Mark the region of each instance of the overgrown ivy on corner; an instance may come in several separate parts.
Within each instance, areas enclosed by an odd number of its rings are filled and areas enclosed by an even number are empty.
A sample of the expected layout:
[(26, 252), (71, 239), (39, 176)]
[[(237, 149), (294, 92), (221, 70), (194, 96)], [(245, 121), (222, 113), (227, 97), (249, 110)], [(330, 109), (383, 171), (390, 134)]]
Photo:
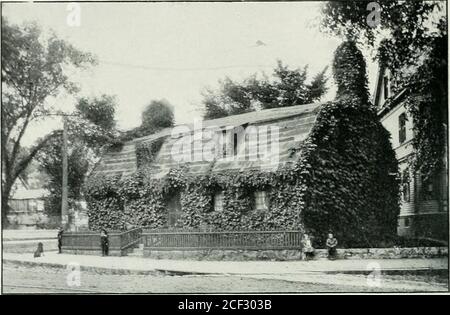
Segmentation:
[(398, 167), (394, 152), (389, 141), (389, 134), (377, 119), (375, 110), (367, 106), (361, 107), (358, 100), (347, 99), (329, 104), (323, 108), (319, 116), (308, 140), (314, 146), (308, 157), (308, 162), (313, 171), (309, 173), (307, 185), (307, 205), (302, 213), (304, 223), (314, 235), (332, 232), (341, 240), (343, 245), (354, 246), (358, 244), (368, 246), (377, 246), (392, 239), (396, 235), (397, 219), (399, 212), (399, 196)]

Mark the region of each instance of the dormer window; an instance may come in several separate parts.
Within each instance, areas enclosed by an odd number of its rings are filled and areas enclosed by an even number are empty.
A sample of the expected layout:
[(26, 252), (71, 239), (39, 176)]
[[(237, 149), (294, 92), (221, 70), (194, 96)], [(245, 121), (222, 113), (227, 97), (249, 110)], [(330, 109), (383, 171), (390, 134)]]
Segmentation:
[(221, 157), (226, 158), (227, 156), (227, 143), (228, 145), (227, 136), (227, 130), (222, 130), (221, 133)]
[(237, 156), (240, 149), (240, 146), (244, 139), (245, 135), (245, 127), (240, 126), (235, 128), (221, 130), (219, 133), (219, 144), (218, 146), (219, 154), (218, 154), (220, 158), (225, 158), (229, 156)]

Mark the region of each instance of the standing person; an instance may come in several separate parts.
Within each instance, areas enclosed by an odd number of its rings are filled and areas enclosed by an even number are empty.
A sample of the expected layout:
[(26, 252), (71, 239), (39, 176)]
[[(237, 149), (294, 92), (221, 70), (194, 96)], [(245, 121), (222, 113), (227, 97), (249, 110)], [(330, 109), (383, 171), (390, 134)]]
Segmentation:
[(64, 231), (62, 227), (59, 227), (57, 235), (58, 243), (58, 253), (61, 254), (62, 252), (62, 239), (63, 233)]
[(328, 234), (328, 238), (326, 241), (326, 246), (328, 250), (328, 258), (332, 260), (334, 260), (336, 257), (336, 249), (338, 242), (336, 238), (334, 238), (332, 233), (330, 233)]
[(101, 244), (102, 252), (102, 256), (108, 256), (109, 249), (109, 245), (108, 234), (106, 230), (104, 229), (102, 229), (100, 237), (101, 237)]
[(314, 248), (313, 248), (311, 239), (308, 234), (304, 234), (303, 240), (302, 241), (303, 247), (303, 251), (305, 260), (309, 260), (313, 258), (314, 254)]

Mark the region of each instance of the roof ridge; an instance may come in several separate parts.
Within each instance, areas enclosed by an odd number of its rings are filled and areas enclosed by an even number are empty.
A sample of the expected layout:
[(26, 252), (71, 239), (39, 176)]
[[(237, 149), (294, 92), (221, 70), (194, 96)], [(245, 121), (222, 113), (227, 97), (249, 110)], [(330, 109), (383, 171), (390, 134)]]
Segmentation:
[[(322, 102), (318, 103), (313, 103), (289, 106), (280, 107), (258, 110), (260, 111), (253, 111), (245, 113), (207, 120), (202, 120), (202, 126), (207, 127), (214, 126), (214, 122), (216, 122), (218, 126), (232, 125), (224, 122), (228, 120), (233, 120), (237, 122), (234, 125), (242, 125), (251, 122), (268, 121), (288, 117), (295, 116), (317, 108), (324, 104), (326, 102)], [(141, 137), (135, 138), (129, 141), (125, 142), (125, 144), (129, 144), (141, 141), (154, 140), (170, 135), (169, 131), (172, 131), (176, 127), (186, 126), (189, 127), (193, 126), (193, 123), (185, 123), (162, 129), (158, 132)], [(263, 117), (262, 118), (250, 120), (246, 122), (244, 118), (241, 122), (239, 118), (251, 117), (260, 115), (261, 116), (270, 113), (278, 113), (280, 114), (285, 113), (287, 114), (277, 117)], [(296, 112), (300, 109), (304, 110), (298, 112)], [(293, 111), (296, 113), (288, 113)]]

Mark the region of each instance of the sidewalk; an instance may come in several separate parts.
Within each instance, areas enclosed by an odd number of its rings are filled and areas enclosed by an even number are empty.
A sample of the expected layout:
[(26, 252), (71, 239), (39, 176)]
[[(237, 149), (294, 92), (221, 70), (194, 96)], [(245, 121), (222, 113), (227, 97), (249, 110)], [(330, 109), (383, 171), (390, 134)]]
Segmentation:
[[(167, 279), (178, 279), (187, 277), (191, 280), (197, 278), (214, 280), (215, 277), (230, 277), (230, 279), (256, 279), (262, 281), (274, 280), (291, 282), (307, 285), (331, 285), (349, 289), (365, 291), (371, 286), (369, 282), (372, 276), (367, 276), (374, 266), (379, 266), (382, 271), (391, 271), (448, 270), (448, 258), (422, 259), (347, 260), (330, 261), (326, 260), (277, 262), (269, 261), (201, 261), (179, 260), (159, 260), (137, 257), (104, 257), (81, 255), (58, 254), (54, 252), (47, 252), (45, 257), (33, 258), (31, 254), (25, 254), (3, 253), (3, 263), (20, 266), (60, 268), (67, 269), (68, 264), (75, 263), (79, 264), (82, 271), (93, 272), (97, 274), (112, 274), (122, 278), (131, 275), (145, 275), (141, 279), (145, 280), (145, 276), (156, 276), (156, 279), (165, 275), (184, 277), (171, 277)], [(448, 284), (420, 279), (409, 278), (401, 276), (385, 277), (381, 273), (376, 290), (382, 292), (448, 292)], [(346, 274), (359, 272), (361, 274)]]
[(325, 273), (358, 272), (372, 271), (374, 267), (379, 267), (383, 271), (434, 270), (448, 270), (448, 258), (420, 259), (408, 259), (350, 260), (340, 260), (330, 261), (326, 260), (304, 261), (203, 261), (181, 260), (159, 260), (136, 257), (105, 257), (81, 255), (58, 254), (54, 252), (47, 252), (44, 257), (35, 258), (29, 253), (24, 254), (8, 253), (3, 253), (3, 261), (13, 262), (18, 264), (37, 265), (47, 265), (51, 267), (60, 267), (64, 268), (71, 263), (77, 263), (85, 270), (109, 271), (113, 273), (135, 273), (140, 274), (160, 272), (186, 274), (215, 274), (264, 275), (301, 274), (315, 272)]
[(30, 240), (36, 241), (43, 240), (56, 239), (58, 230), (54, 229), (48, 230), (14, 230), (6, 229), (2, 231), (3, 233), (3, 242), (7, 241)]

